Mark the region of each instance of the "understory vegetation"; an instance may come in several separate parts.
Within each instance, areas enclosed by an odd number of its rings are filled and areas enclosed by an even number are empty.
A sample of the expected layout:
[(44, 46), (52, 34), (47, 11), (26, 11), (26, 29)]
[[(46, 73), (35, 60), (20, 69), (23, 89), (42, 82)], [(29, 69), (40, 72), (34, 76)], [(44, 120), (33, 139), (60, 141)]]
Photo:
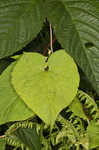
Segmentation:
[(0, 150), (99, 150), (99, 1), (97, 0), (41, 0), (22, 0), (18, 1), (8, 0), (1, 0), (0, 3)]

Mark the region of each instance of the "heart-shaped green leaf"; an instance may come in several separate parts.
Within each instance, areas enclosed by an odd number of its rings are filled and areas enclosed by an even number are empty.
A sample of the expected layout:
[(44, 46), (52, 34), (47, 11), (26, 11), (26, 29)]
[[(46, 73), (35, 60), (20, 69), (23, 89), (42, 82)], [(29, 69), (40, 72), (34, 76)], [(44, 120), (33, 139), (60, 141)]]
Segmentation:
[(77, 92), (78, 87), (79, 83), (79, 77), (78, 73), (77, 68), (73, 60), (63, 49), (59, 51), (52, 54), (48, 61), (48, 66), (45, 70), (44, 68), (45, 62), (45, 57), (39, 54), (35, 53), (25, 53), (18, 61), (12, 73), (12, 83), (16, 91), (28, 106), (29, 107), (43, 120), (47, 123), (52, 125), (56, 119), (57, 115), (62, 109), (70, 104)]

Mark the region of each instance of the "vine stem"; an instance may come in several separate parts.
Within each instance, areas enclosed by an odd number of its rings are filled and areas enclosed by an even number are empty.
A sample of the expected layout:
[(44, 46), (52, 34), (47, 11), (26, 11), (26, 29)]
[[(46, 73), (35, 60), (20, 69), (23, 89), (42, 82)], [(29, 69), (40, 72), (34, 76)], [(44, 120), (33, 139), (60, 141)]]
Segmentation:
[(44, 49), (43, 56), (46, 56), (47, 51), (50, 46), (50, 54), (53, 53), (53, 45), (56, 40), (56, 38), (55, 36), (53, 40), (53, 38), (52, 25), (50, 23), (50, 42), (46, 45)]
[[(49, 43), (45, 46), (44, 50), (43, 55), (46, 56), (47, 51), (50, 46), (50, 43)], [(56, 40), (56, 37), (54, 37), (53, 41), (52, 39), (52, 44), (54, 44)]]
[(52, 54), (53, 52), (53, 40), (52, 29), (52, 25), (50, 23), (50, 48)]

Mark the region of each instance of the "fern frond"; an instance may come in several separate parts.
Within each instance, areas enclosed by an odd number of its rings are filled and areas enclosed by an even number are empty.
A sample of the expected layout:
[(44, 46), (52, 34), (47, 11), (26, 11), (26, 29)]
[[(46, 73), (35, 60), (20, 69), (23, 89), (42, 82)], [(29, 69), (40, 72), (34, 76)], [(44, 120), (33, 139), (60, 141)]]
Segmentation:
[(55, 143), (59, 142), (60, 138), (66, 137), (66, 135), (73, 144), (77, 142), (75, 141), (78, 141), (79, 137), (79, 133), (77, 132), (72, 124), (72, 123), (65, 119), (61, 116), (60, 115), (57, 119), (57, 121), (59, 121), (60, 122), (62, 126), (62, 131), (61, 129), (58, 135), (57, 134), (56, 140), (57, 142)]
[[(76, 147), (76, 148), (80, 146), (78, 145), (82, 145), (84, 148), (88, 149), (89, 144), (89, 140), (86, 133), (84, 131), (82, 132), (78, 132), (78, 127), (75, 126), (76, 123), (80, 125), (79, 126), (81, 129), (80, 123), (77, 122), (79, 121), (76, 122), (77, 117), (74, 122), (73, 124), (72, 122), (67, 120), (61, 116), (60, 115), (57, 119), (57, 121), (58, 121), (62, 124), (62, 128), (56, 137), (56, 143), (63, 142), (65, 139), (65, 143), (64, 142), (63, 147), (67, 145), (65, 144), (69, 145), (71, 145), (71, 148), (68, 149), (72, 149), (72, 147)], [(74, 118), (74, 115), (71, 116)], [(68, 141), (69, 143), (69, 144), (67, 143)], [(65, 138), (67, 137), (68, 139)]]
[[(78, 133), (79, 131), (79, 133), (84, 131), (83, 123), (80, 117), (76, 116), (69, 107), (68, 109), (64, 109), (64, 113), (63, 118), (64, 116), (65, 120), (67, 120), (72, 123), (72, 124), (76, 130)], [(68, 114), (69, 114), (69, 115), (68, 116)]]
[(28, 121), (22, 121), (14, 123), (11, 127), (10, 125), (10, 127), (6, 132), (5, 134), (8, 135), (13, 132), (15, 131), (13, 130), (17, 130), (19, 128), (31, 128), (31, 129), (35, 126), (33, 125), (37, 125), (35, 123)]
[(99, 109), (97, 105), (93, 99), (94, 98), (92, 98), (87, 94), (84, 92), (80, 90), (78, 90), (77, 96), (82, 104), (84, 108), (84, 110), (87, 116), (89, 116), (89, 120), (95, 119), (93, 120), (95, 120), (99, 119)]
[(21, 128), (19, 127), (24, 128), (33, 128), (34, 124), (31, 122), (26, 121), (22, 122), (18, 122), (14, 124), (16, 128)]
[(18, 129), (23, 129), (21, 128), (29, 129), (27, 128), (32, 129), (35, 125), (35, 123), (28, 121), (21, 121), (19, 122), (14, 123), (11, 127), (10, 125), (10, 128), (6, 131), (5, 136), (6, 134), (5, 139), (5, 140), (7, 144), (15, 147), (18, 148), (20, 147), (22, 149), (27, 148), (27, 150), (29, 150), (29, 149), (18, 137), (14, 134), (17, 130)]
[(17, 147), (17, 148), (22, 146), (22, 143), (15, 137), (17, 136), (11, 135), (7, 136), (5, 138), (6, 143), (9, 145)]

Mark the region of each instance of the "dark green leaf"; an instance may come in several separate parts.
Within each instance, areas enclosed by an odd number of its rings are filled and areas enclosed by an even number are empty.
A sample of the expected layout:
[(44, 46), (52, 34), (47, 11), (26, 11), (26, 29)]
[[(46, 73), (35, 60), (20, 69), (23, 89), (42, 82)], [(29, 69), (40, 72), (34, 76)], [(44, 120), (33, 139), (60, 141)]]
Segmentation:
[(0, 58), (11, 55), (22, 48), (32, 40), (37, 34), (40, 30), (42, 26), (44, 20), (44, 16), (43, 1), (41, 0), (1, 0), (0, 3)]
[(37, 134), (35, 127), (31, 129), (29, 128), (20, 128), (15, 131), (14, 134), (23, 144), (30, 148), (30, 150), (40, 150), (41, 147), (40, 142), (40, 138)]
[(57, 38), (61, 44), (75, 60), (85, 73), (88, 78), (96, 91), (99, 95), (99, 1), (97, 0), (50, 0), (46, 0), (45, 9), (46, 7), (46, 13), (48, 18), (52, 24), (55, 30), (55, 33)]

